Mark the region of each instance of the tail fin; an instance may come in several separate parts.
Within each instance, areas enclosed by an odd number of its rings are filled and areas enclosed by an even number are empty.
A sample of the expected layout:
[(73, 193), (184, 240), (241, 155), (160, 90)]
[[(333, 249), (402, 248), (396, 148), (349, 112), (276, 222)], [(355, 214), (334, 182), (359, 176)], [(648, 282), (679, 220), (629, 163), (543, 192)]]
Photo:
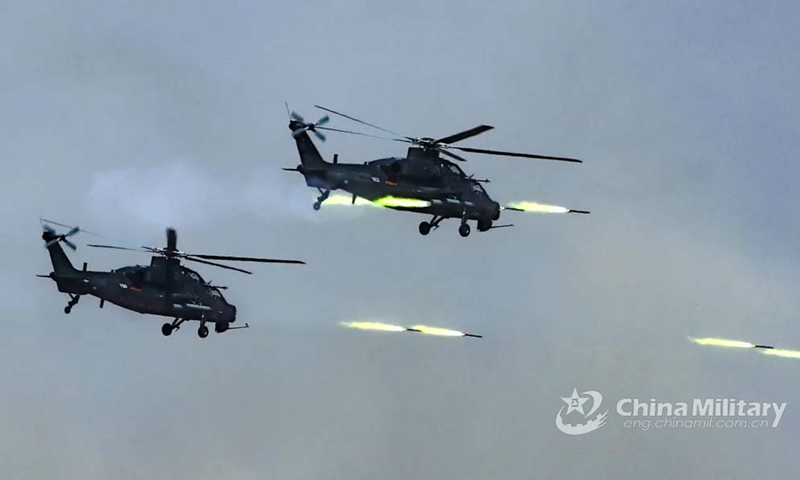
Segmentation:
[[(298, 151), (302, 165), (307, 170), (324, 170), (330, 163), (325, 162), (314, 144), (308, 135), (306, 131), (301, 131), (293, 135), (297, 145)], [(296, 132), (306, 126), (304, 124), (295, 120), (291, 120), (289, 126), (290, 130)]]
[(71, 273), (77, 271), (71, 263), (61, 246), (58, 235), (51, 231), (45, 230), (42, 235), (42, 239), (48, 244), (47, 247), (53, 265), (54, 273), (59, 274)]

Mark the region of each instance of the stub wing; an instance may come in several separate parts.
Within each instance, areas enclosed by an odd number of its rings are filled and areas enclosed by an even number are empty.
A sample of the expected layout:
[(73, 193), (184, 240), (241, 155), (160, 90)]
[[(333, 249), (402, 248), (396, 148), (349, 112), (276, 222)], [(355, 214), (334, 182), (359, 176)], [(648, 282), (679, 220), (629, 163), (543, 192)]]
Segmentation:
[(184, 308), (192, 310), (209, 311), (213, 309), (206, 305), (195, 303), (183, 302), (185, 303), (176, 303), (172, 305), (176, 308)]

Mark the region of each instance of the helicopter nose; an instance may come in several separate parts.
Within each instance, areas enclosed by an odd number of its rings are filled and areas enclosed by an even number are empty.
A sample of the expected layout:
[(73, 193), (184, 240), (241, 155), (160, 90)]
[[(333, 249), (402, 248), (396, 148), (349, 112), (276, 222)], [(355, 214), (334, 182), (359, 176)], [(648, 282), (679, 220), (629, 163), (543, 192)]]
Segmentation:
[(235, 321), (236, 317), (237, 310), (235, 306), (233, 305), (231, 305), (231, 322)]
[(501, 210), (500, 205), (498, 202), (494, 202), (494, 209), (492, 217), (493, 220), (497, 220), (499, 219)]

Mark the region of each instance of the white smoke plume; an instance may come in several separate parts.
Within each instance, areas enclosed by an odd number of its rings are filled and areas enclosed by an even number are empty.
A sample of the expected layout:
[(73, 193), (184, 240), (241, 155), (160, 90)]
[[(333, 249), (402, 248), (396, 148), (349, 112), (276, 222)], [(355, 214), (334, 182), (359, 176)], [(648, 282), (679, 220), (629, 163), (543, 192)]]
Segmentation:
[(135, 222), (163, 226), (180, 219), (184, 225), (202, 224), (226, 217), (243, 215), (265, 219), (298, 219), (306, 221), (320, 221), (353, 217), (362, 213), (364, 209), (349, 209), (325, 208), (320, 212), (315, 212), (312, 207), (317, 191), (306, 186), (301, 175), (288, 173), (275, 168), (264, 167), (252, 171), (246, 176), (238, 177), (223, 169), (216, 169), (180, 160), (169, 163), (127, 167), (99, 172), (94, 175), (85, 197), (87, 209), (91, 215), (102, 218), (112, 215)]

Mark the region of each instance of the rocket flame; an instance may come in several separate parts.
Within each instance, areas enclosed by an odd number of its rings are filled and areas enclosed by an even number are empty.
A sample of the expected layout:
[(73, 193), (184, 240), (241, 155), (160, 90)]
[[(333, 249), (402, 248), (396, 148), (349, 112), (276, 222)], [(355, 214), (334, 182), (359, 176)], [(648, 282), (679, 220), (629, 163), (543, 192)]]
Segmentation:
[(466, 333), (454, 330), (447, 329), (438, 327), (434, 327), (421, 325), (416, 325), (409, 328), (409, 330), (414, 331), (425, 334), (439, 336), (444, 336), (461, 337), (466, 336)]
[(779, 349), (769, 349), (767, 350), (763, 350), (763, 354), (767, 355), (776, 356), (784, 358), (789, 358), (800, 359), (800, 351), (795, 350)]
[(788, 358), (800, 359), (800, 351), (785, 349), (775, 349), (774, 347), (767, 345), (759, 345), (747, 342), (716, 338), (698, 338), (688, 337), (691, 341), (700, 345), (716, 346), (721, 347), (744, 348), (752, 348), (759, 349), (765, 355)]
[(386, 207), (422, 208), (425, 208), (431, 206), (431, 201), (409, 198), (404, 198), (389, 196), (387, 196), (374, 200), (375, 204)]
[(383, 323), (377, 322), (340, 322), (341, 325), (351, 328), (366, 330), (380, 331), (395, 332), (399, 332), (408, 331), (405, 327)]
[(535, 202), (520, 201), (518, 202), (510, 202), (508, 206), (518, 209), (528, 212), (547, 213), (569, 213), (570, 209), (560, 206), (540, 204)]
[(331, 205), (340, 206), (350, 206), (354, 205), (359, 206), (377, 206), (372, 202), (360, 197), (356, 197), (355, 205), (354, 203), (353, 205), (352, 196), (340, 195), (332, 195), (323, 202), (325, 206)]
[(690, 337), (690, 340), (695, 343), (700, 345), (711, 346), (725, 347), (732, 348), (754, 348), (757, 346), (751, 343), (733, 340), (717, 338), (696, 338)]
[(425, 208), (431, 206), (431, 202), (426, 200), (388, 196), (382, 197), (371, 201), (357, 196), (354, 204), (351, 195), (330, 195), (323, 203), (326, 206), (330, 205), (335, 206), (361, 206), (382, 207)]

